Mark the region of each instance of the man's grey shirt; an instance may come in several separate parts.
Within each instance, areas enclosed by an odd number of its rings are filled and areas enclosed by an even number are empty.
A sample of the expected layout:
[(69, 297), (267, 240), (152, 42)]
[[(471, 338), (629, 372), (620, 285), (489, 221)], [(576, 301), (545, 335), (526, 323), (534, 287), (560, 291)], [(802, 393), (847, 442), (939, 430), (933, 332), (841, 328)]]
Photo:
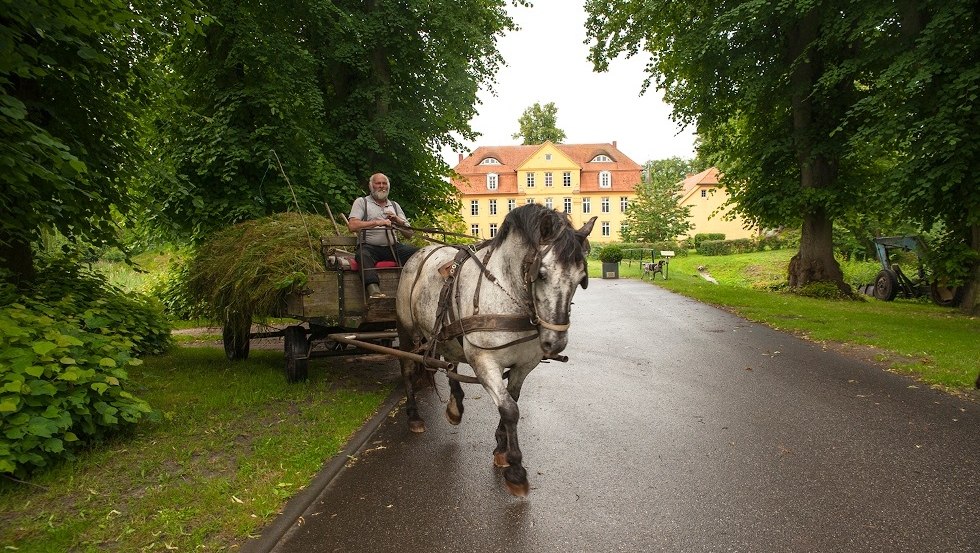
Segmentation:
[[(387, 199), (383, 206), (379, 204), (369, 197), (361, 197), (354, 201), (349, 214), (348, 219), (356, 218), (363, 221), (380, 220), (386, 219), (384, 210), (389, 207), (394, 210), (397, 217), (406, 221), (409, 221), (398, 203)], [(397, 242), (397, 236), (394, 228), (390, 227), (364, 229), (365, 236), (364, 242), (371, 245), (386, 246)]]

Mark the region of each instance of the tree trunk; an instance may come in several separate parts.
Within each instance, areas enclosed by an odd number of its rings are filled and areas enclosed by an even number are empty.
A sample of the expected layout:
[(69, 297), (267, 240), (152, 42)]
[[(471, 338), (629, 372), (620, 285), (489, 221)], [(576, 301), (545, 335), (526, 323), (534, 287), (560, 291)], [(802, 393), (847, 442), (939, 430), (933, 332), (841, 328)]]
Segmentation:
[[(834, 187), (838, 176), (838, 159), (831, 159), (816, 150), (821, 136), (821, 118), (825, 117), (814, 104), (814, 89), (822, 70), (823, 61), (815, 44), (819, 33), (819, 16), (816, 8), (804, 16), (796, 27), (790, 31), (788, 43), (793, 69), (790, 79), (792, 88), (792, 120), (797, 159), (800, 170), (800, 184), (803, 192), (815, 189), (829, 189)], [(791, 260), (788, 270), (788, 282), (791, 287), (800, 287), (812, 282), (826, 281), (833, 282), (843, 293), (851, 294), (850, 286), (844, 283), (842, 271), (834, 256), (832, 239), (833, 221), (822, 204), (817, 203), (804, 206), (802, 231), (799, 251)]]
[(13, 283), (19, 287), (34, 281), (36, 275), (33, 263), (33, 254), (30, 243), (19, 238), (0, 232), (0, 268), (10, 270)]
[[(966, 314), (975, 316), (980, 314), (980, 259), (977, 259), (974, 263), (971, 274), (971, 278), (965, 285), (965, 291), (959, 307)], [(980, 225), (975, 224), (971, 226), (971, 236), (970, 240), (972, 249), (976, 252), (980, 252)], [(978, 376), (978, 387), (980, 387), (980, 376)]]

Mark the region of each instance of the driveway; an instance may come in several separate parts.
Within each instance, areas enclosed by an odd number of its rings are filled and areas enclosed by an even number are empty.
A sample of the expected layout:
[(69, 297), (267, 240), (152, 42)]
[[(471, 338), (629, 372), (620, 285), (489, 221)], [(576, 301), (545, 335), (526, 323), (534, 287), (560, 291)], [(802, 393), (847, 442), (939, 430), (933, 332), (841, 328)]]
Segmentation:
[(467, 384), (466, 412), (461, 426), (451, 427), (442, 416), (445, 382), (419, 396), (428, 431), (420, 436), (408, 432), (401, 408), (384, 417), (345, 468), (325, 473), (315, 495), (278, 522), (284, 531), (247, 543), (243, 550), (284, 553), (349, 551), (396, 552), (676, 551), (681, 552), (835, 551), (858, 552), (980, 552), (980, 407), (864, 362), (635, 280), (594, 280), (575, 297), (567, 363), (543, 364), (527, 379), (521, 399), (520, 440), (532, 487), (528, 499), (510, 497), (490, 459), (497, 411), (480, 387)]

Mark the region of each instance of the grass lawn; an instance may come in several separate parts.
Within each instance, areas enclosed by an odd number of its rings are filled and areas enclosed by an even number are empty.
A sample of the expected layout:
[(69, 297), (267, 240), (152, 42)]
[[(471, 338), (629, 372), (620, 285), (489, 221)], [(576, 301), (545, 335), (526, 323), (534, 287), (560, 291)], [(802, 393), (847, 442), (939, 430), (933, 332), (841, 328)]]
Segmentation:
[(168, 355), (146, 358), (143, 366), (131, 368), (131, 390), (164, 414), (160, 422), (141, 423), (134, 433), (83, 453), (77, 460), (57, 466), (26, 483), (0, 480), (0, 547), (10, 551), (61, 552), (217, 551), (237, 546), (274, 518), (286, 500), (309, 483), (325, 461), (341, 451), (348, 438), (377, 410), (393, 389), (392, 362), (376, 357), (315, 359), (311, 364), (308, 383), (287, 385), (283, 372), (282, 350), (253, 350), (249, 361), (231, 364), (219, 348), (178, 348)]
[[(936, 306), (925, 300), (897, 300), (885, 303), (866, 295), (863, 301), (817, 299), (771, 291), (768, 287), (785, 281), (786, 269), (796, 250), (779, 250), (726, 256), (679, 255), (669, 262), (667, 281), (658, 275), (655, 284), (692, 298), (727, 309), (745, 318), (819, 342), (859, 345), (874, 347), (876, 360), (894, 370), (913, 374), (924, 382), (963, 392), (973, 390), (980, 368), (980, 318), (967, 316), (954, 309)], [(853, 284), (870, 281), (876, 271), (875, 264), (844, 264), (845, 279)], [(620, 278), (641, 278), (640, 263), (624, 261), (620, 267)], [(592, 276), (601, 277), (600, 263), (594, 262), (589, 264)], [(719, 283), (715, 285), (699, 275), (699, 265)]]

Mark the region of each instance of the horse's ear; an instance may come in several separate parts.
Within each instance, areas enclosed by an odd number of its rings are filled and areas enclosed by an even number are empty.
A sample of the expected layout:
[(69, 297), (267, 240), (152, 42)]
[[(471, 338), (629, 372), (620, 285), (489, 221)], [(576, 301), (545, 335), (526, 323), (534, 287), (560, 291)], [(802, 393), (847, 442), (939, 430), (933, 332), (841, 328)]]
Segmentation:
[(584, 241), (592, 231), (595, 222), (598, 216), (594, 216), (579, 229), (575, 231), (576, 234), (579, 238), (580, 242), (584, 242)]

